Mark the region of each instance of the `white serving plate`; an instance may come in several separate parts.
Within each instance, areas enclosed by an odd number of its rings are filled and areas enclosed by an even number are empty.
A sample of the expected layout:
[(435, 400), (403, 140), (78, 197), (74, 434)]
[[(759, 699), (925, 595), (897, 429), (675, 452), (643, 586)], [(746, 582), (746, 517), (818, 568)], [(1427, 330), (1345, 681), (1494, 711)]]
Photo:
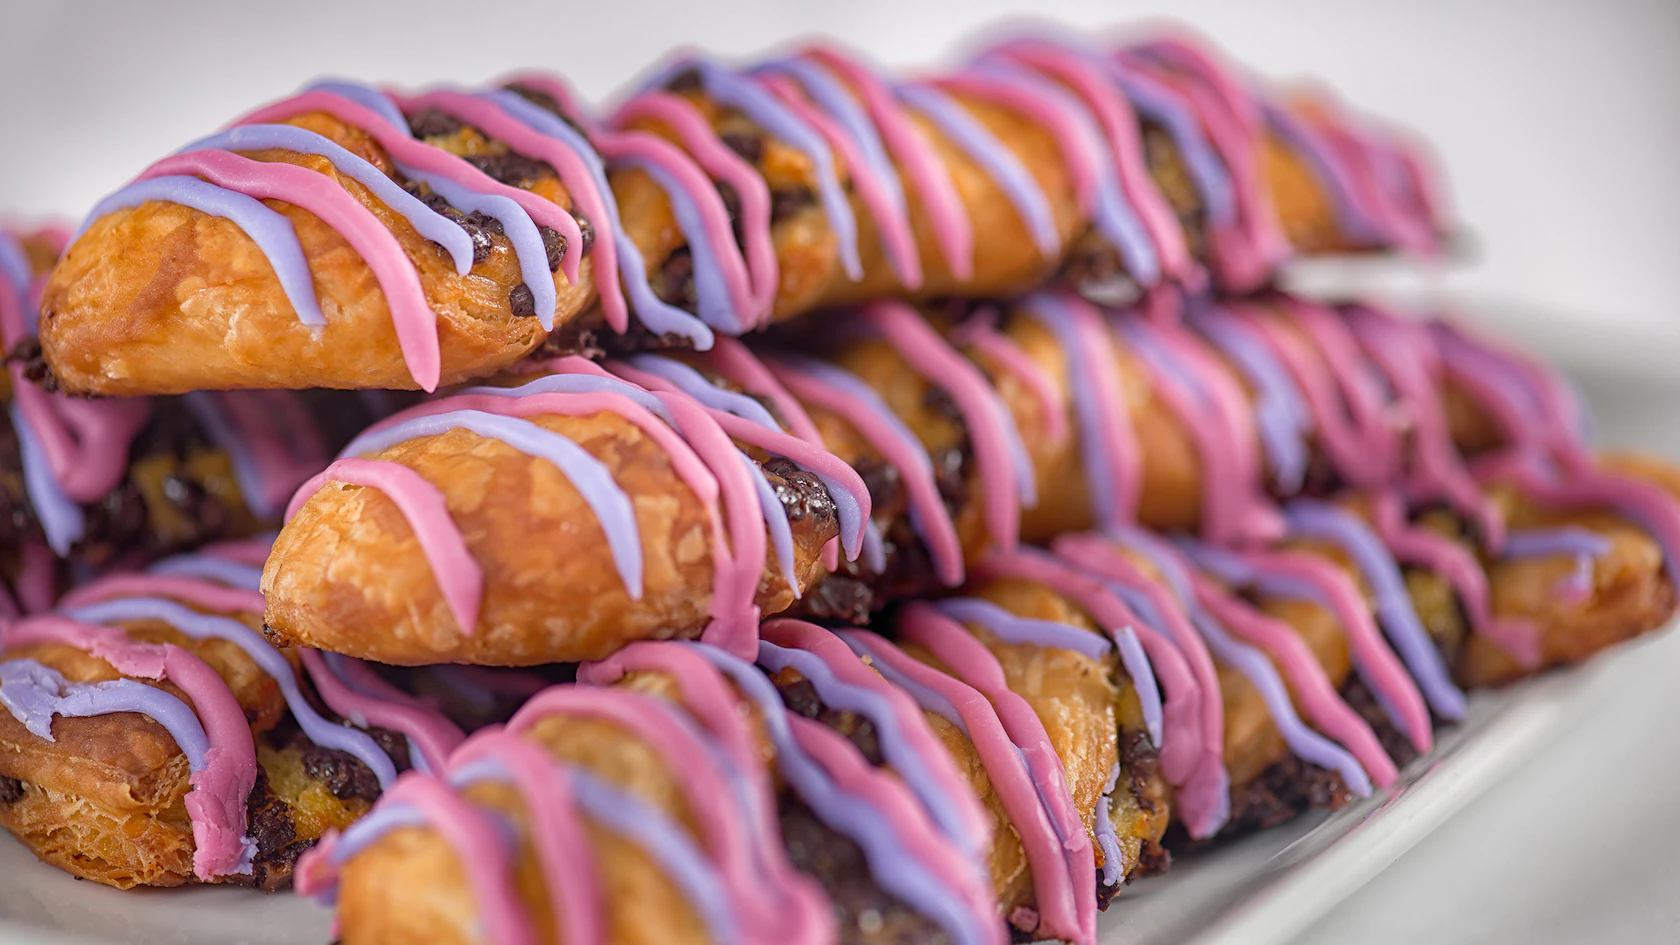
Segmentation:
[[(1180, 859), (1168, 874), (1129, 886), (1101, 920), (1101, 945), (1277, 945), (1292, 940), (1539, 749), (1572, 716), (1615, 681), (1641, 653), (1637, 645), (1576, 670), (1548, 675), (1498, 691), (1474, 693), (1465, 722), (1438, 733), (1436, 750), (1405, 769), (1398, 785), (1329, 815), (1312, 815), (1210, 852)], [(325, 945), (331, 940), (329, 912), (293, 895), (224, 888), (119, 891), (76, 879), (42, 864), (7, 835), (0, 838), (0, 945)], [(1680, 428), (1674, 416), (1648, 407), (1680, 402), (1675, 384), (1639, 371), (1613, 373), (1589, 369), (1585, 388), (1598, 413), (1606, 440), (1615, 445), (1640, 444), (1680, 456)], [(1581, 348), (1574, 348), (1572, 361), (1581, 365)]]

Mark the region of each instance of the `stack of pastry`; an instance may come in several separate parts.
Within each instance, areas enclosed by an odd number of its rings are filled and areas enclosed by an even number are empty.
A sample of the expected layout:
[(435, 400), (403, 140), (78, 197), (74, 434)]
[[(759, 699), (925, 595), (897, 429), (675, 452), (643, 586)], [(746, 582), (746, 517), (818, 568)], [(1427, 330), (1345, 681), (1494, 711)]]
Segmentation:
[(1274, 288), (1292, 258), (1341, 253), (1440, 254), (1451, 222), (1417, 143), (1326, 98), (1272, 88), (1187, 34), (1167, 33), (1096, 46), (1058, 37), (1015, 37), (947, 73), (891, 77), (835, 47), (806, 47), (743, 66), (683, 57), (598, 112), (549, 75), (521, 72), (489, 87), (408, 92), (323, 81), (166, 156), (99, 204), (78, 232), (13, 233), (0, 242), (0, 312), (10, 364), (0, 642), (0, 821), (51, 864), (109, 884), (286, 883), (336, 906), (343, 942), (1095, 942), (1098, 914), (1127, 880), (1168, 868), (1171, 848), (1205, 843), (1384, 789), (1465, 709), (1465, 692), (1577, 660), (1666, 623), (1674, 607), (1680, 515), (1668, 466), (1590, 451), (1583, 407), (1558, 374), (1461, 326), (1368, 303), (1309, 301)]

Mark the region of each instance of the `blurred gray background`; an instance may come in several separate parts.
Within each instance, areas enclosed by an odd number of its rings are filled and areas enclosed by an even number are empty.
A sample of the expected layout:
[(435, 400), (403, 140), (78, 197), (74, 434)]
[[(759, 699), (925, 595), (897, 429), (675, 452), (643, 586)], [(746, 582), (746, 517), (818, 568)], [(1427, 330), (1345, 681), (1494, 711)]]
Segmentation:
[[(1680, 1), (1403, 2), (1185, 0), (1171, 5), (1040, 0), (1031, 12), (1095, 31), (1165, 14), (1188, 21), (1262, 73), (1323, 78), (1360, 106), (1423, 131), (1437, 149), (1455, 204), (1480, 244), (1477, 263), (1424, 276), (1509, 332), (1582, 369), (1612, 441), (1655, 445), (1680, 456), (1675, 387), (1662, 383), (1680, 336)], [(675, 45), (746, 54), (806, 33), (830, 34), (896, 65), (932, 64), (959, 54), (971, 32), (1028, 8), (1005, 2), (613, 2), (411, 0), (384, 10), (322, 0), (261, 3), (121, 0), (43, 3), (4, 0), (0, 31), (0, 213), (77, 215), (156, 157), (320, 73), (402, 83), (482, 80), (521, 65), (563, 70), (585, 95), (599, 100)], [(1679, 941), (1680, 816), (1671, 800), (1680, 764), (1666, 724), (1680, 709), (1680, 640), (1666, 639), (1641, 650), (1595, 686), (1551, 749), (1447, 824), (1313, 930), (1310, 942)]]

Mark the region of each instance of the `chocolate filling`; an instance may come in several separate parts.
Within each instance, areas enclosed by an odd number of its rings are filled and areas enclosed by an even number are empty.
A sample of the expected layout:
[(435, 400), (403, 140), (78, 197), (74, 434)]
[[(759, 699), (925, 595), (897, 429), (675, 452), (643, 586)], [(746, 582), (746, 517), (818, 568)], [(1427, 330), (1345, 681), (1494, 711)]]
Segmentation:
[(792, 526), (811, 519), (820, 528), (837, 519), (836, 506), (826, 486), (817, 476), (802, 469), (791, 461), (778, 457), (765, 462), (762, 467), (770, 476), (770, 483)]
[(850, 712), (831, 709), (824, 704), (814, 685), (808, 680), (802, 678), (792, 681), (777, 679), (776, 684), (784, 703), (789, 710), (803, 717), (818, 721), (847, 738), (870, 763), (878, 767), (886, 765), (875, 726), (870, 719)]
[(24, 795), (24, 784), (19, 780), (10, 777), (0, 776), (0, 804), (11, 805), (21, 800)]
[(792, 864), (821, 883), (833, 904), (841, 944), (848, 945), (949, 945), (951, 939), (945, 931), (879, 887), (872, 878), (864, 852), (855, 842), (826, 826), (804, 802), (790, 793), (783, 793), (778, 807), (782, 835)]
[(1371, 691), (1358, 676), (1351, 676), (1340, 690), (1341, 697), (1372, 729), (1384, 750), (1399, 768), (1403, 768), (1418, 756), (1418, 752), (1404, 733), (1395, 725), (1382, 708)]
[(259, 765), (256, 780), (247, 803), (247, 833), (257, 844), (257, 851), (252, 860), (253, 872), (247, 876), (233, 875), (227, 881), (273, 891), (289, 888), (296, 861), (300, 855), (314, 845), (314, 840), (298, 840), (290, 807), (272, 791), (265, 771)]

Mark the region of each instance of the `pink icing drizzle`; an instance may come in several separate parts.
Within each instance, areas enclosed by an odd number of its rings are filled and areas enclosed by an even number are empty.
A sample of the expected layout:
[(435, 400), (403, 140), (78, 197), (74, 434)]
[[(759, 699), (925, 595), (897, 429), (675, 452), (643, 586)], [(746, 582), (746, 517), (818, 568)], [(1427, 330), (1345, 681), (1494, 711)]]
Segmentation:
[(439, 771), (450, 754), (464, 737), (460, 729), (437, 712), (424, 706), (378, 677), (357, 661), (347, 659), (347, 665), (360, 668), (362, 672), (353, 674), (354, 688), (339, 677), (326, 663), (321, 653), (311, 648), (299, 648), (299, 655), (323, 701), (336, 713), (361, 725), (391, 729), (409, 737), (422, 753), (429, 770)]
[(235, 612), (259, 615), (264, 611), (264, 600), (261, 592), (240, 588), (232, 588), (189, 577), (169, 575), (131, 573), (111, 575), (73, 589), (62, 598), (59, 605), (69, 608), (122, 597), (159, 597), (177, 600), (202, 610), (225, 613)]
[[(742, 158), (723, 144), (710, 125), (695, 107), (679, 96), (660, 91), (650, 91), (628, 101), (611, 120), (617, 129), (639, 119), (657, 121), (675, 131), (687, 151), (709, 175), (729, 185), (739, 197), (745, 259), (752, 281), (751, 297), (742, 312), (755, 314), (754, 321), (761, 325), (769, 323), (779, 283), (778, 261), (771, 238), (770, 193), (764, 179)], [(733, 245), (733, 235), (721, 246)]]
[(982, 499), (988, 534), (999, 549), (1011, 550), (1018, 544), (1020, 505), (1016, 468), (1007, 445), (1002, 406), (978, 369), (945, 341), (913, 309), (901, 302), (874, 303), (858, 313), (858, 318), (876, 329), (916, 371), (951, 395), (962, 414), (972, 441), (983, 491)]
[(1330, 562), (1307, 553), (1286, 551), (1250, 551), (1242, 554), (1248, 562), (1265, 573), (1309, 584), (1319, 593), (1321, 601), (1342, 625), (1361, 675), (1384, 697), (1388, 706), (1395, 713), (1414, 747), (1421, 753), (1429, 752), (1433, 743), (1433, 733), (1428, 709), (1419, 690), (1381, 634), (1360, 589), (1353, 579)]
[(339, 459), (304, 484), (293, 497), (285, 516), (288, 522), (304, 503), (331, 481), (379, 490), (387, 496), (404, 516), (432, 570), (440, 592), (463, 635), (470, 636), (475, 632), (485, 588), (485, 575), (450, 516), (444, 493), (414, 470), (394, 462), (356, 458)]
[(995, 317), (977, 316), (952, 329), (950, 336), (953, 343), (971, 347), (992, 361), (1001, 370), (1016, 378), (1036, 400), (1039, 408), (1039, 422), (1043, 425), (1045, 434), (1053, 441), (1061, 441), (1068, 435), (1068, 423), (1054, 379), (1018, 345), (994, 325)]
[(206, 149), (169, 156), (152, 165), (136, 179), (143, 180), (172, 175), (197, 175), (219, 186), (253, 197), (284, 200), (312, 213), (343, 236), (368, 265), (388, 301), (400, 348), (413, 379), (427, 392), (435, 390), (440, 378), (441, 364), (436, 314), (431, 308), (413, 264), (389, 229), (352, 195), (323, 174), (292, 164), (255, 161), (227, 151)]
[(949, 91), (991, 102), (1024, 115), (1047, 131), (1054, 140), (1069, 174), (1078, 208), (1088, 217), (1093, 213), (1097, 195), (1097, 164), (1099, 157), (1075, 117), (1063, 104), (1024, 85), (976, 73), (960, 73), (935, 80), (934, 85)]
[(770, 401), (778, 418), (793, 435), (817, 447), (824, 447), (821, 434), (798, 400), (789, 393), (756, 354), (739, 340), (725, 336), (716, 339), (712, 348), (698, 356), (704, 365), (739, 386), (748, 393)]
[[(924, 646), (953, 670), (957, 677), (989, 698), (1011, 741), (1021, 750), (1040, 798), (1060, 838), (1075, 909), (1077, 941), (1094, 943), (1096, 903), (1094, 848), (1071, 795), (1063, 765), (1041, 721), (1025, 698), (1009, 688), (1003, 669), (994, 654), (956, 622), (922, 601), (910, 604), (902, 614), (897, 628), (904, 639)], [(1060, 920), (1047, 912), (1042, 901), (1039, 912), (1054, 925)]]
[(897, 101), (886, 84), (869, 69), (836, 49), (817, 46), (807, 48), (802, 54), (839, 75), (855, 92), (879, 130), (899, 169), (913, 184), (950, 272), (958, 281), (973, 278), (974, 234), (964, 204), (937, 149)]
[[(966, 683), (917, 660), (876, 634), (859, 630), (839, 631), (842, 638), (860, 640), (874, 655), (906, 677), (942, 696), (956, 711), (1006, 814), (1020, 837), (1032, 869), (1037, 909), (1043, 921), (1038, 929), (1046, 934), (1074, 938), (1080, 935), (1079, 907), (1074, 902), (1073, 878), (1069, 876), (1056, 828), (1034, 785), (1032, 773), (1007, 732), (996, 708), (982, 693)], [(954, 631), (967, 635), (959, 626)]]
[(190, 774), (191, 790), (184, 801), (192, 822), (195, 847), (193, 858), (195, 875), (203, 881), (231, 873), (250, 873), (255, 844), (246, 835), (246, 800), (255, 782), (257, 767), (254, 742), (244, 712), (226, 681), (199, 657), (176, 645), (135, 642), (119, 628), (92, 626), (49, 614), (0, 627), (0, 639), (7, 648), (36, 644), (61, 644), (82, 650), (106, 662), (126, 676), (176, 683), (188, 696), (203, 725), (210, 744), (204, 769)]

